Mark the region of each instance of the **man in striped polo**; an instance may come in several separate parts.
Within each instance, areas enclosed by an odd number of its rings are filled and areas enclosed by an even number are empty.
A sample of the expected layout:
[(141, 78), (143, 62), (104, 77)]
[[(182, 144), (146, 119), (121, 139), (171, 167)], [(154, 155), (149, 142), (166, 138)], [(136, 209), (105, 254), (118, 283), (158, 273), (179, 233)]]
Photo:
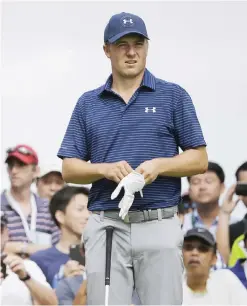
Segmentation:
[(7, 159), (6, 157), (7, 169), (10, 180), (10, 187), (8, 190), (4, 190), (1, 195), (1, 206), (7, 219), (7, 224), (9, 236), (9, 240), (5, 246), (5, 251), (9, 253), (21, 254), (28, 256), (39, 250), (47, 248), (59, 240), (59, 230), (51, 218), (49, 210), (48, 201), (40, 198), (31, 191), (31, 185), (35, 180), (39, 172), (38, 163), (38, 157), (35, 151), (29, 146), (21, 144), (7, 150)]
[[(86, 252), (87, 294), (87, 305), (104, 304), (105, 250), (105, 229), (109, 224), (114, 227), (112, 252), (111, 279), (109, 298), (109, 304), (121, 304), (130, 305), (134, 287), (139, 295), (141, 304), (157, 305), (168, 304), (182, 304), (182, 280), (183, 266), (182, 253), (183, 235), (177, 215), (177, 206), (180, 200), (181, 186), (181, 177), (205, 172), (208, 164), (205, 140), (190, 96), (181, 86), (157, 78), (146, 69), (146, 62), (149, 39), (144, 21), (138, 16), (128, 13), (121, 13), (111, 17), (104, 31), (104, 52), (111, 63), (112, 73), (103, 86), (83, 94), (79, 99), (75, 107), (57, 156), (63, 159), (63, 176), (66, 182), (84, 184), (92, 184), (89, 197), (89, 209), (92, 213), (84, 233), (84, 240)], [(141, 177), (145, 183), (142, 197), (136, 185), (141, 186)], [(116, 197), (116, 186), (125, 186)], [(121, 206), (120, 215), (125, 217), (123, 221), (119, 214), (119, 206)], [(179, 154), (179, 147), (184, 151)]]

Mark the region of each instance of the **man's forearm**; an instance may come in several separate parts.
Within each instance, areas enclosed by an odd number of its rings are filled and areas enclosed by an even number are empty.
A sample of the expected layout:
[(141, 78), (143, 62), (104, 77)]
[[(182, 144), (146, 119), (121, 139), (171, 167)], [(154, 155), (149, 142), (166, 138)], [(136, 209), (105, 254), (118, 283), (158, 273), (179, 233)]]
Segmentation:
[(64, 180), (68, 183), (81, 184), (90, 184), (100, 179), (104, 178), (104, 176), (102, 172), (103, 164), (99, 164), (95, 163), (94, 164), (90, 163), (74, 158), (65, 158), (63, 161), (63, 167), (62, 172)]
[(229, 214), (225, 212), (221, 209), (219, 215), (218, 227), (217, 228), (216, 237), (217, 247), (226, 264), (228, 263), (230, 253), (229, 234), (229, 226), (230, 214)]
[(163, 176), (180, 177), (192, 176), (193, 175), (203, 173), (207, 170), (208, 164), (208, 159), (206, 149), (203, 147), (195, 149), (190, 149), (174, 157), (168, 158), (158, 158), (160, 171), (159, 170), (159, 175)]
[(58, 305), (58, 301), (54, 290), (51, 288), (46, 286), (31, 278), (31, 279), (26, 281), (25, 283), (28, 288), (30, 291), (30, 293), (35, 303), (35, 305)]

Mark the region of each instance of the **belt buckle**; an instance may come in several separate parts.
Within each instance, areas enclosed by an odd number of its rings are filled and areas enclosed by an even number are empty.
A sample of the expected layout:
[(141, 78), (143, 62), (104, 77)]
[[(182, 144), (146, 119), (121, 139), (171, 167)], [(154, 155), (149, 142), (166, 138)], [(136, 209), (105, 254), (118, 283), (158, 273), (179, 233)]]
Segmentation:
[(129, 222), (130, 224), (129, 215), (127, 214), (124, 219), (123, 222), (128, 224)]

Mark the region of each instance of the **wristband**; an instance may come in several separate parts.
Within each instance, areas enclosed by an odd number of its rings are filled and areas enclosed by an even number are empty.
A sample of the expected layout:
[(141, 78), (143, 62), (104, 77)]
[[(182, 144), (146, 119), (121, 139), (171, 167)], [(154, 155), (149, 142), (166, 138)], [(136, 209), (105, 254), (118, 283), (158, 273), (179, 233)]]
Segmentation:
[(19, 277), (20, 280), (24, 282), (32, 278), (31, 277), (27, 272), (27, 275), (23, 278), (21, 278)]

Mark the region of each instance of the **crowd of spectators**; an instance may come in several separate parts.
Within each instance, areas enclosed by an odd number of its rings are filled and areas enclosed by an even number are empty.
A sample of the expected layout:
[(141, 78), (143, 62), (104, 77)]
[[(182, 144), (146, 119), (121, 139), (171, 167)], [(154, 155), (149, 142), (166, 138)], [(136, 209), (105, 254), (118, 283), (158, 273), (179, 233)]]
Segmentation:
[[(25, 145), (19, 145), (7, 150), (6, 164), (10, 182), (10, 188), (1, 193), (1, 301), (3, 305), (86, 305), (86, 297), (87, 287), (85, 263), (85, 254), (83, 246), (83, 232), (90, 215), (88, 208), (88, 199), (90, 188), (83, 186), (73, 186), (64, 182), (62, 175), (62, 170), (58, 166), (50, 165), (40, 168), (38, 156), (32, 147)], [(209, 304), (242, 305), (247, 303), (247, 196), (244, 192), (236, 196), (236, 188), (238, 184), (247, 187), (247, 161), (240, 165), (236, 171), (236, 183), (228, 189), (225, 185), (225, 174), (221, 165), (210, 161), (206, 172), (188, 178), (189, 189), (187, 193), (181, 196), (181, 202), (179, 206), (179, 215), (184, 236), (184, 241), (182, 249), (184, 268), (184, 305)], [(133, 287), (133, 304), (141, 304), (137, 293)], [(32, 192), (32, 184), (36, 185), (36, 192)]]

